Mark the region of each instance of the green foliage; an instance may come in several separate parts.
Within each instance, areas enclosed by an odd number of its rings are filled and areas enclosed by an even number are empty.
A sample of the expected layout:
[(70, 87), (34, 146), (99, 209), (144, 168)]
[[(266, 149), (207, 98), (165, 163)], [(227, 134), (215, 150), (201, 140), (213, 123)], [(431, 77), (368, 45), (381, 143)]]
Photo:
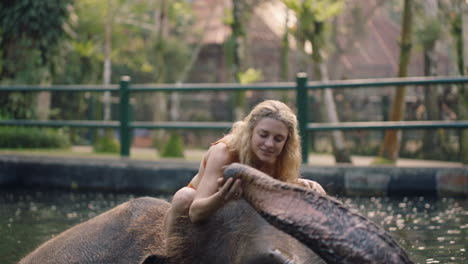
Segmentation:
[(53, 82), (57, 84), (94, 84), (99, 83), (102, 75), (102, 57), (99, 52), (99, 48), (95, 43), (90, 40), (84, 40), (77, 39), (73, 40), (70, 40), (64, 48), (60, 50), (58, 56), (54, 59), (53, 78)]
[(457, 63), (457, 67), (460, 75), (465, 75), (464, 54), (463, 48), (464, 49), (463, 26), (463, 22), (461, 13), (455, 12), (451, 15), (450, 24), (451, 34), (455, 41), (455, 51)]
[(421, 2), (415, 1), (413, 9), (415, 14), (413, 23), (416, 31), (414, 31), (417, 41), (423, 45), (425, 49), (433, 49), (436, 41), (442, 38), (443, 34), (445, 34), (444, 29), (445, 19), (441, 14), (443, 9), (437, 7), (436, 10), (432, 10), (432, 8), (426, 6), (422, 0)]
[(19, 83), (38, 84), (46, 80), (62, 84), (78, 84), (99, 83), (102, 79), (104, 35), (107, 13), (112, 12), (112, 64), (113, 70), (112, 83), (119, 82), (119, 74), (132, 75), (133, 82), (156, 82), (161, 67), (167, 68), (168, 74), (162, 77), (161, 82), (170, 82), (176, 79), (175, 72), (181, 68), (181, 63), (188, 63), (189, 45), (180, 39), (193, 34), (191, 26), (194, 20), (190, 2), (182, 0), (166, 1), (167, 9), (165, 29), (168, 33), (162, 41), (166, 44), (161, 64), (153, 59), (159, 54), (154, 48), (159, 41), (154, 30), (158, 28), (158, 17), (154, 17), (161, 7), (159, 1), (146, 0), (136, 1), (121, 0), (101, 1), (97, 0), (63, 1), (56, 0), (46, 1), (26, 0), (8, 1), (0, 2), (0, 78), (3, 83)]
[(395, 165), (395, 161), (388, 159), (387, 159), (383, 157), (376, 157), (376, 159), (370, 164), (373, 165)]
[[(233, 71), (233, 66), (235, 62), (235, 58), (236, 40), (231, 35), (223, 44), (223, 48), (224, 58), (225, 63), (230, 71)], [(232, 74), (227, 74), (228, 78), (232, 78)], [(227, 80), (231, 82), (235, 80), (233, 80), (229, 79)]]
[(298, 19), (298, 27), (294, 29), (294, 34), (300, 45), (300, 46), (304, 47), (306, 42), (311, 42), (313, 49), (312, 57), (315, 64), (322, 63), (322, 57), (325, 52), (326, 45), (325, 44), (331, 31), (329, 27), (332, 23), (326, 23), (343, 11), (344, 4), (344, 0), (306, 0), (302, 1), (296, 0), (283, 0), (286, 6), (294, 12)]
[(352, 155), (372, 156), (377, 156), (379, 152), (379, 147), (381, 147), (377, 144), (364, 144), (361, 142), (358, 143), (360, 144), (356, 144), (353, 148), (350, 148), (350, 152), (352, 153)]
[(192, 11), (190, 3), (183, 1), (180, 0), (176, 1), (171, 1), (171, 4), (169, 8), (169, 15), (170, 21), (174, 26), (173, 28), (176, 35), (182, 36), (187, 33), (190, 28), (189, 26), (194, 23), (194, 15)]
[(118, 141), (116, 140), (114, 136), (110, 135), (105, 135), (100, 137), (94, 142), (93, 148), (94, 152), (99, 153), (119, 153), (120, 149), (120, 145)]
[(261, 70), (257, 70), (252, 68), (250, 68), (244, 72), (240, 72), (238, 73), (238, 77), (240, 84), (248, 84), (263, 80), (263, 75)]
[[(0, 79), (2, 84), (49, 84), (51, 79), (52, 62), (58, 51), (60, 45), (67, 36), (67, 29), (71, 29), (67, 23), (72, 0), (54, 0), (48, 1), (26, 0), (5, 0), (0, 2)], [(35, 117), (35, 94), (18, 92), (1, 92), (0, 97), (0, 115), (18, 119), (29, 119)]]
[(70, 147), (70, 143), (67, 135), (62, 130), (58, 129), (52, 129), (29, 127), (0, 127), (0, 148), (24, 148), (28, 149), (39, 148), (45, 149), (56, 148), (66, 148)]
[(0, 105), (2, 106), (0, 109), (0, 116), (6, 119), (30, 119), (35, 117), (35, 112), (33, 107), (31, 106), (35, 104), (35, 95), (31, 93), (23, 92), (0, 92)]
[(174, 133), (171, 133), (170, 138), (166, 145), (164, 147), (161, 153), (161, 157), (170, 157), (177, 158), (184, 157), (183, 141), (180, 135), (179, 136), (176, 132), (172, 132)]
[(301, 25), (303, 31), (306, 30), (311, 32), (315, 31), (313, 29), (315, 22), (325, 22), (341, 13), (343, 9), (344, 5), (344, 1), (340, 0), (307, 0), (303, 1), (297, 0), (283, 0), (286, 6), (294, 12), (299, 18), (301, 22), (300, 27)]
[[(66, 36), (66, 30), (71, 28), (67, 24), (70, 8), (71, 0), (52, 0), (48, 1), (26, 0), (7, 0), (0, 2), (0, 28), (2, 32), (2, 37), (0, 40), (0, 49), (2, 52), (2, 67), (0, 73), (0, 79), (7, 78), (13, 80), (17, 79), (17, 75), (21, 73), (21, 80), (29, 79), (39, 71), (36, 67), (47, 66), (55, 52), (59, 44)], [(32, 80), (37, 83), (40, 80)]]
[(424, 45), (430, 46), (434, 46), (436, 41), (440, 38), (442, 32), (442, 28), (439, 20), (424, 17), (421, 22), (416, 25), (422, 25), (418, 28), (417, 28), (415, 32), (416, 36), (420, 43)]

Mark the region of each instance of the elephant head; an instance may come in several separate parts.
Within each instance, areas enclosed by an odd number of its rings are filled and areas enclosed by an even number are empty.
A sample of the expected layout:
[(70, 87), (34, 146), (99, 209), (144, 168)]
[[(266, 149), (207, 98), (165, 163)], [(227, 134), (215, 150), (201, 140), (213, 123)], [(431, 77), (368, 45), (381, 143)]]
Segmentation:
[(350, 210), (340, 202), (328, 196), (319, 194), (297, 186), (281, 182), (253, 168), (237, 163), (228, 166), (224, 172), (225, 177), (241, 178), (244, 197), (260, 215), (272, 225), (296, 238), (320, 256), (328, 263), (337, 263), (344, 264), (349, 263), (372, 264), (383, 263), (390, 264), (413, 263), (406, 253), (390, 234), (363, 216)]
[(193, 224), (186, 215), (176, 220), (176, 229), (172, 237), (167, 238), (167, 251), (165, 256), (152, 257), (143, 263), (176, 263), (180, 264), (191, 263), (216, 264), (220, 263), (237, 264), (296, 264), (325, 263), (320, 257), (294, 238), (269, 224), (244, 200), (235, 200), (229, 202), (205, 222), (200, 224)]

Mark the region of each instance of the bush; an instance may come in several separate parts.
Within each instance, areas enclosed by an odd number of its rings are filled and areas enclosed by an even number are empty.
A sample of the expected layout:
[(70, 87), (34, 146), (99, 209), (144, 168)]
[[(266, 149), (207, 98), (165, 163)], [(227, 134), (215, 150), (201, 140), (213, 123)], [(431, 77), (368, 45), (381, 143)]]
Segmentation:
[(43, 148), (47, 149), (58, 148), (67, 148), (71, 146), (68, 136), (60, 129), (43, 128), (31, 127), (0, 127), (0, 148), (11, 148), (15, 149), (28, 148)]
[(116, 140), (114, 136), (110, 135), (105, 135), (98, 138), (97, 139), (93, 145), (93, 148), (94, 152), (99, 153), (119, 153), (120, 149), (120, 143)]
[(350, 149), (351, 154), (353, 155), (372, 156), (376, 156), (379, 154), (380, 146), (381, 145), (375, 144), (359, 144)]
[(172, 132), (170, 138), (168, 142), (164, 147), (162, 152), (161, 153), (161, 157), (175, 157), (177, 158), (184, 157), (183, 148), (183, 142), (181, 136), (174, 132)]

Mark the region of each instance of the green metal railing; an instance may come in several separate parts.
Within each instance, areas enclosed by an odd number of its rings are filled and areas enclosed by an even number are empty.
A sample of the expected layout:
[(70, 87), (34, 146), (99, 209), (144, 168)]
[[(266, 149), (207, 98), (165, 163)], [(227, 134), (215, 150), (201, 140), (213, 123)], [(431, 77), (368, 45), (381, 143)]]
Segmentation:
[(251, 85), (227, 84), (191, 84), (131, 85), (129, 76), (121, 77), (120, 85), (97, 86), (81, 85), (27, 86), (0, 86), (0, 91), (26, 91), (30, 92), (53, 91), (86, 92), (103, 92), (107, 91), (120, 92), (120, 121), (89, 121), (82, 120), (72, 121), (0, 120), (0, 125), (59, 127), (115, 128), (119, 128), (121, 148), (120, 155), (127, 158), (130, 154), (131, 130), (136, 128), (161, 129), (228, 129), (232, 126), (232, 122), (130, 122), (130, 94), (136, 92), (187, 92), (210, 91), (230, 91), (263, 90), (273, 91), (296, 90), (297, 113), (300, 133), (302, 140), (302, 158), (305, 163), (308, 159), (308, 131), (344, 130), (369, 129), (421, 129), (448, 128), (463, 129), (468, 128), (468, 121), (411, 121), (355, 122), (325, 123), (308, 123), (309, 118), (308, 103), (308, 90), (331, 88), (335, 89), (350, 88), (401, 86), (410, 86), (419, 85), (423, 86), (449, 84), (463, 84), (468, 83), (468, 77), (421, 77), (355, 80), (320, 82), (308, 82), (306, 73), (299, 73), (296, 78), (296, 82), (274, 83), (266, 83)]

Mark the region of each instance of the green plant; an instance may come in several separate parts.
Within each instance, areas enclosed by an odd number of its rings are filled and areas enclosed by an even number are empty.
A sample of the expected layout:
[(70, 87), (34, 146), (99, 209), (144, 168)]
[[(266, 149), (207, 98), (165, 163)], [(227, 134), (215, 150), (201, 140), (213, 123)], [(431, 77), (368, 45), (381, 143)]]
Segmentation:
[(238, 75), (239, 83), (244, 84), (250, 84), (259, 81), (263, 80), (263, 74), (261, 70), (257, 70), (252, 68), (250, 68), (244, 72), (239, 72)]
[(42, 128), (32, 127), (13, 127), (0, 127), (0, 148), (12, 148), (16, 149), (27, 148), (43, 148), (47, 149), (56, 148), (67, 148), (71, 145), (67, 134), (63, 130), (59, 129)]
[(181, 136), (176, 133), (177, 132), (172, 132), (170, 136), (170, 138), (168, 142), (164, 147), (161, 153), (161, 157), (184, 157), (183, 142)]
[(94, 152), (99, 153), (119, 153), (120, 147), (120, 145), (118, 141), (111, 135), (105, 135), (98, 138), (93, 145), (93, 148)]
[(351, 147), (350, 152), (354, 155), (373, 156), (377, 156), (379, 151), (379, 146), (375, 144), (357, 144), (352, 148)]
[(391, 160), (381, 157), (376, 157), (376, 159), (370, 164), (373, 165), (395, 165), (395, 161)]

